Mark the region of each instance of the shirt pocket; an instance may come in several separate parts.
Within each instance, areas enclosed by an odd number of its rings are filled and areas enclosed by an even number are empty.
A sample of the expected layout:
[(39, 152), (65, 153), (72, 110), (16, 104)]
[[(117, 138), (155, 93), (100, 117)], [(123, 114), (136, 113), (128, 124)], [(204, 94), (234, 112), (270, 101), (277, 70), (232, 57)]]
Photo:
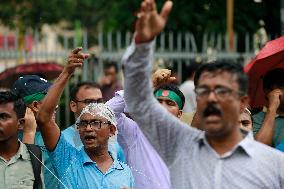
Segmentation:
[(26, 176), (21, 178), (17, 181), (17, 183), (12, 184), (11, 189), (33, 189), (34, 179), (33, 177)]

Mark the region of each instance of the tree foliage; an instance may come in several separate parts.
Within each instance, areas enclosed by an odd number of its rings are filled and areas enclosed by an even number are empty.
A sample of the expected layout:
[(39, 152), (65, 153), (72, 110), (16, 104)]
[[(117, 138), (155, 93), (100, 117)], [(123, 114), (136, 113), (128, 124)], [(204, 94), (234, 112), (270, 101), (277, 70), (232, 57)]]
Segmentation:
[(73, 12), (74, 6), (73, 0), (14, 0), (1, 0), (0, 5), (0, 21), (5, 25), (11, 28), (16, 28), (22, 31), (32, 28), (33, 29), (41, 29), (42, 24), (46, 23), (53, 24), (57, 23), (60, 21), (69, 18), (65, 15), (69, 12)]
[[(112, 31), (120, 30), (121, 31), (126, 31), (132, 28), (135, 19), (134, 14), (138, 9), (141, 1), (137, 0), (48, 0), (1, 0), (0, 5), (0, 21), (4, 24), (10, 27), (24, 28), (40, 28), (43, 23), (53, 24), (63, 20), (69, 21), (71, 28), (76, 20), (80, 20), (82, 26), (90, 32), (96, 32), (97, 30)], [(195, 34), (207, 32), (226, 33), (226, 0), (174, 0), (174, 6), (167, 25), (167, 30), (178, 31), (190, 31)], [(234, 5), (234, 30), (238, 33), (255, 32), (259, 27), (259, 20), (261, 19), (267, 22), (269, 26), (273, 26), (269, 23), (279, 23), (278, 26), (271, 27), (267, 27), (268, 30), (274, 30), (269, 33), (273, 33), (279, 32), (280, 28), (280, 3), (275, 0), (272, 7), (270, 0), (265, 0), (261, 3), (256, 3), (252, 0), (237, 0)], [(161, 8), (163, 0), (157, 0), (158, 7)]]

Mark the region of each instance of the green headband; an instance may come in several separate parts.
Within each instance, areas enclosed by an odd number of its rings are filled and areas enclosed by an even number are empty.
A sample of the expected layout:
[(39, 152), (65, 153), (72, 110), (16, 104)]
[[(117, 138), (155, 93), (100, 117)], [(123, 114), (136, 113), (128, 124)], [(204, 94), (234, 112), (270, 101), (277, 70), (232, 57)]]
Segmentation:
[(156, 91), (154, 95), (156, 98), (161, 97), (166, 97), (172, 100), (177, 103), (178, 106), (181, 111), (182, 107), (182, 103), (183, 104), (181, 99), (175, 92), (168, 90), (160, 89)]
[(27, 103), (27, 105), (32, 103), (34, 101), (40, 101), (44, 98), (46, 94), (42, 93), (43, 92), (40, 92), (30, 95), (24, 97), (23, 99), (25, 103), (26, 105)]

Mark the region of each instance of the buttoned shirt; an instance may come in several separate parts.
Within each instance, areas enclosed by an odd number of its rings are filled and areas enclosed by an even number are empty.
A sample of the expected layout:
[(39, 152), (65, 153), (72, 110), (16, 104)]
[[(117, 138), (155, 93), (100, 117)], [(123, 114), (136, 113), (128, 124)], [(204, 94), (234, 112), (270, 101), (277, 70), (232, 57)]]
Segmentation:
[[(77, 148), (78, 149), (82, 148), (83, 145), (79, 135), (79, 132), (75, 130), (75, 125), (72, 125), (62, 131), (62, 135), (65, 137), (66, 141), (70, 143), (72, 146)], [(117, 159), (120, 161), (125, 163), (126, 161), (124, 153), (122, 148), (117, 141), (114, 141), (113, 144), (108, 143), (108, 148), (112, 155), (112, 157)]]
[(30, 155), (26, 146), (21, 142), (19, 142), (20, 146), (17, 153), (8, 161), (7, 161), (3, 158), (0, 155), (0, 188), (3, 189), (33, 189), (34, 180), (34, 176)]
[(148, 43), (136, 45), (133, 42), (124, 55), (123, 59), (125, 80), (124, 87), (125, 85), (124, 97), (130, 114), (137, 123), (147, 138), (166, 163), (170, 171), (172, 187), (176, 189), (233, 189), (237, 188), (242, 189), (279, 189), (284, 188), (284, 154), (270, 147), (255, 141), (251, 136), (247, 136), (237, 144), (228, 152), (221, 156), (208, 144), (204, 132), (188, 126), (170, 113), (162, 106), (158, 103), (153, 94), (152, 84), (150, 78), (152, 67), (150, 62), (153, 55), (153, 43)]
[(83, 147), (81, 149), (77, 149), (67, 142), (62, 134), (53, 152), (49, 152), (51, 161), (58, 176), (62, 183), (59, 188), (67, 189), (65, 188), (72, 189), (120, 189), (124, 187), (134, 188), (134, 180), (131, 172), (129, 167), (125, 164), (115, 159), (113, 163), (106, 173), (102, 173), (97, 166), (96, 162), (92, 161), (85, 151)]

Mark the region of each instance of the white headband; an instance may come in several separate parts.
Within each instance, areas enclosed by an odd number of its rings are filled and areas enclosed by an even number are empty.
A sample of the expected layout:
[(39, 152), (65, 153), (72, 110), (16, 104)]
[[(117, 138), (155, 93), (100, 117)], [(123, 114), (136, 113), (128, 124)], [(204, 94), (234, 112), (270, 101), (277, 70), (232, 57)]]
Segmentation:
[(97, 115), (106, 119), (113, 125), (116, 127), (117, 126), (117, 122), (115, 118), (115, 115), (113, 111), (108, 105), (101, 103), (90, 103), (83, 109), (79, 117), (77, 118), (76, 123), (80, 122), (81, 116), (84, 114), (91, 114), (93, 116)]
[[(101, 103), (90, 103), (83, 109), (79, 117), (78, 117), (74, 126), (76, 131), (74, 136), (73, 139), (75, 146), (77, 147), (81, 145), (81, 140), (79, 134), (78, 129), (75, 125), (80, 122), (81, 116), (84, 114), (92, 114), (90, 115), (95, 116), (97, 115), (106, 119), (113, 125), (116, 127), (117, 127), (117, 123), (114, 112), (113, 111), (108, 105)], [(117, 158), (117, 148), (116, 150), (117, 134), (118, 133), (117, 128), (114, 135), (110, 137), (108, 142), (109, 150), (112, 154), (114, 158)]]

